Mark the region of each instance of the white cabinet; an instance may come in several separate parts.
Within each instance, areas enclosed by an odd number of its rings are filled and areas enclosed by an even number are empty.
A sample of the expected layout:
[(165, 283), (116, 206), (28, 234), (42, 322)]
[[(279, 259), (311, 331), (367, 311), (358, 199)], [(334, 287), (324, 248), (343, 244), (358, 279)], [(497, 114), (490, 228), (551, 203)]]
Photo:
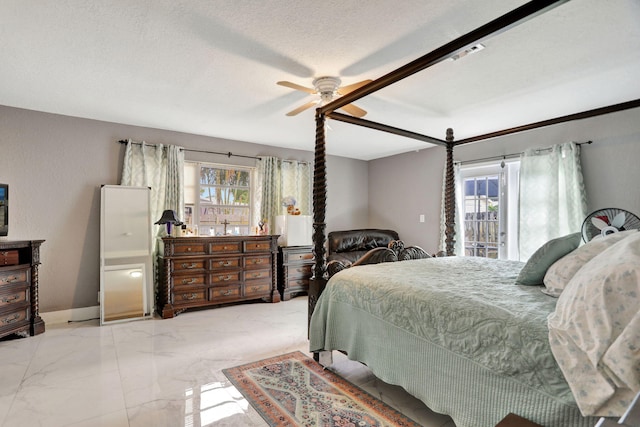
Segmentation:
[(312, 227), (312, 217), (308, 215), (280, 215), (276, 217), (276, 229), (274, 234), (279, 234), (278, 245), (281, 246), (304, 246), (313, 244), (312, 239), (313, 230)]
[(114, 185), (103, 185), (101, 189), (100, 269), (100, 319), (102, 324), (150, 317), (153, 312), (153, 300), (152, 223), (150, 208), (150, 189), (146, 187), (133, 187)]

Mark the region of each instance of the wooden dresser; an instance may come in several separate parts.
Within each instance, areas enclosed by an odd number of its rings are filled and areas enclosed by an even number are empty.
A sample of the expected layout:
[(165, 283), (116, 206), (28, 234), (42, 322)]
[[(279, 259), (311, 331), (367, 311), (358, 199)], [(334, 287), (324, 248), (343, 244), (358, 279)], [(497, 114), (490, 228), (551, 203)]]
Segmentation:
[(312, 275), (312, 270), (314, 262), (313, 250), (313, 246), (283, 246), (279, 247), (278, 258), (278, 287), (282, 300), (288, 300), (293, 296), (303, 293), (307, 293), (309, 288), (309, 280)]
[(241, 301), (259, 299), (269, 302), (280, 302), (280, 296), (277, 289), (276, 275), (277, 235), (258, 235), (252, 236), (198, 237), (163, 237), (158, 266), (158, 298), (157, 311), (164, 318), (170, 318), (190, 308), (212, 306)]
[(45, 325), (39, 314), (38, 295), (38, 267), (40, 263), (39, 247), (45, 240), (34, 240), (30, 241), (0, 241), (0, 337), (15, 334), (25, 337), (40, 334), (45, 331)]

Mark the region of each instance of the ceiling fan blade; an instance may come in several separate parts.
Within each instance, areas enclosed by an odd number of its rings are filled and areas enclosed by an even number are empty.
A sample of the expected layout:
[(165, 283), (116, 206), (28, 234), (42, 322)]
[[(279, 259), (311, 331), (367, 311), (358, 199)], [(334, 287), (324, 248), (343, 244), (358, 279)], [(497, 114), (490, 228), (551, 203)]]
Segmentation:
[(311, 101), (293, 110), (286, 114), (288, 116), (294, 116), (305, 110), (310, 108), (317, 104), (317, 101)]
[(277, 84), (283, 86), (287, 87), (304, 92), (311, 94), (317, 94), (316, 90), (312, 88), (308, 88), (304, 86), (299, 85), (295, 83), (287, 81), (278, 81)]
[(358, 107), (353, 104), (348, 104), (340, 108), (354, 116), (359, 118), (364, 117), (367, 113), (368, 112)]
[(340, 87), (337, 89), (337, 93), (341, 95), (345, 95), (373, 81), (369, 79), (367, 80), (363, 80), (363, 81), (344, 86)]

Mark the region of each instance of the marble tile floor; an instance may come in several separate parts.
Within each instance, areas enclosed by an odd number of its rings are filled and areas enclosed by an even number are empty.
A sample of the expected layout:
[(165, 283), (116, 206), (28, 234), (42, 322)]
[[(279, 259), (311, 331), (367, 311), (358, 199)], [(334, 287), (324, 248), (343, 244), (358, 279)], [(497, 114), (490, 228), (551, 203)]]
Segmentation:
[[(268, 426), (224, 376), (221, 369), (297, 350), (309, 354), (306, 328), (307, 298), (303, 296), (276, 304), (260, 303), (237, 305), (199, 311), (185, 312), (173, 319), (148, 319), (100, 327), (97, 320), (49, 326), (44, 334), (29, 338), (1, 339), (0, 344), (0, 427), (65, 427), (133, 427)], [(374, 377), (365, 366), (347, 359), (341, 354), (334, 351), (334, 370), (426, 427), (456, 427), (450, 418), (433, 412), (399, 387), (386, 384)]]

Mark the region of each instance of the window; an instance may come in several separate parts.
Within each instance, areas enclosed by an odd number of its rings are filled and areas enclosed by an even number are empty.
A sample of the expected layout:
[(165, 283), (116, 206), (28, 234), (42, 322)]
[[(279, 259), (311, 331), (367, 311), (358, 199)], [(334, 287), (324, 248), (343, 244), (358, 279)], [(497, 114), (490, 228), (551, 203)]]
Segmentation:
[(462, 231), (465, 256), (474, 256), (498, 259), (518, 259), (517, 230), (517, 206), (519, 161), (512, 161), (507, 163), (476, 166), (461, 166), (460, 173), (460, 178), (462, 182), (462, 206), (463, 224)]
[(195, 234), (202, 235), (221, 235), (228, 234), (243, 235), (250, 234), (252, 206), (252, 182), (253, 172), (252, 168), (193, 162), (185, 162), (185, 205), (184, 220), (188, 227), (192, 229)]

